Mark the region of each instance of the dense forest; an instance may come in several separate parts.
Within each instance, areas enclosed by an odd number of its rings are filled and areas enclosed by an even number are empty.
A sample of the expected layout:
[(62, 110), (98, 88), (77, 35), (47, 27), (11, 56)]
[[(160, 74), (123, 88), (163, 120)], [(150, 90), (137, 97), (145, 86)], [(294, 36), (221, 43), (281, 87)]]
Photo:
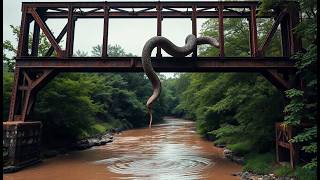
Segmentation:
[[(160, 73), (160, 78), (162, 82), (162, 93), (159, 100), (154, 104), (154, 118), (156, 123), (161, 122), (163, 115), (172, 115), (189, 119), (195, 121), (198, 133), (203, 136), (213, 141), (215, 145), (224, 145), (240, 156), (244, 156), (246, 160), (244, 170), (260, 173), (269, 173), (273, 172), (280, 175), (294, 174), (302, 179), (314, 179), (316, 175), (317, 160), (317, 127), (316, 123), (317, 91), (317, 76), (316, 62), (317, 58), (316, 31), (316, 13), (315, 9), (317, 2), (313, 0), (299, 0), (302, 12), (302, 21), (294, 31), (303, 39), (303, 50), (294, 55), (299, 75), (306, 85), (305, 89), (292, 89), (282, 92), (278, 90), (260, 74), (254, 73), (186, 73), (176, 74), (174, 78), (167, 79)], [(38, 95), (32, 118), (43, 122), (44, 126), (43, 137), (46, 145), (52, 147), (101, 132), (111, 128), (136, 128), (148, 125), (148, 117), (146, 112), (145, 103), (152, 91), (150, 83), (143, 73), (66, 73), (60, 74), (45, 87)], [(300, 162), (295, 171), (291, 170), (289, 166), (279, 167), (275, 165), (275, 132), (274, 128), (275, 122), (282, 122), (287, 126), (301, 127), (301, 119), (313, 125), (293, 138), (291, 142), (303, 144), (302, 150), (307, 154), (308, 158), (307, 162)], [(250, 57), (248, 21), (244, 19), (226, 19), (224, 23), (225, 29), (225, 55)], [(14, 63), (7, 52), (16, 52), (12, 42), (4, 41), (4, 57), (3, 116), (3, 120), (7, 119), (13, 76), (12, 72)], [(218, 37), (218, 20), (209, 19), (202, 25), (201, 32), (203, 36)], [(265, 56), (281, 56), (281, 38), (278, 30), (265, 54)], [(258, 40), (260, 44), (272, 26), (274, 19), (260, 19), (258, 23)], [(260, 13), (276, 8), (281, 1), (275, 1), (262, 0), (260, 7)], [(118, 45), (108, 47), (108, 54), (112, 56), (133, 56), (126, 52)], [(218, 50), (204, 45), (199, 48), (199, 56), (218, 56)], [(43, 34), (41, 40), (40, 52), (44, 52), (49, 46)], [(91, 55), (101, 55), (101, 46), (92, 47)], [(88, 56), (88, 52), (77, 51), (75, 56)], [(18, 27), (12, 27), (13, 33), (18, 35)]]

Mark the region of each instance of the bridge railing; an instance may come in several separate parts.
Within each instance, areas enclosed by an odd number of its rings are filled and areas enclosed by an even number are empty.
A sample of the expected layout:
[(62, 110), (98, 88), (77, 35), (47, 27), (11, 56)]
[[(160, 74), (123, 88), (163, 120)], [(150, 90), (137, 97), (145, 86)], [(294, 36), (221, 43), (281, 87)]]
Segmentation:
[[(22, 4), (21, 32), (19, 39), (19, 46), (17, 56), (18, 60), (29, 57), (38, 57), (39, 39), (41, 30), (49, 41), (51, 46), (45, 56), (50, 57), (55, 50), (58, 58), (68, 58), (73, 57), (75, 24), (77, 19), (86, 18), (103, 18), (103, 23), (102, 52), (102, 58), (108, 58), (107, 52), (109, 35), (109, 20), (113, 18), (157, 18), (156, 33), (157, 37), (162, 35), (162, 20), (165, 18), (190, 18), (192, 22), (192, 34), (197, 35), (197, 18), (214, 18), (218, 19), (219, 43), (220, 41), (219, 57), (225, 57), (224, 26), (224, 18), (246, 18), (249, 23), (249, 35), (250, 53), (252, 57), (258, 57), (263, 55), (271, 41), (279, 25), (281, 26), (281, 35), (282, 55), (287, 57), (299, 49), (301, 44), (295, 35), (292, 30), (299, 21), (299, 13), (297, 5), (292, 2), (285, 3), (279, 11), (267, 13), (262, 16), (257, 16), (258, 8), (258, 2), (253, 1), (231, 2), (207, 2), (203, 1), (201, 2), (63, 2), (26, 2)], [(268, 34), (259, 47), (257, 37), (257, 18), (270, 18), (271, 16), (275, 19), (274, 23)], [(67, 23), (56, 38), (46, 23), (47, 19), (67, 19)], [(62, 49), (59, 44), (65, 35), (66, 36), (65, 49)], [(29, 39), (29, 34), (30, 28), (33, 28), (33, 37)], [(29, 53), (28, 47), (29, 41), (32, 41), (31, 53)], [(161, 49), (157, 48), (157, 57), (161, 57)], [(193, 57), (197, 57), (197, 49), (193, 53)], [(29, 26), (34, 20), (34, 27)]]

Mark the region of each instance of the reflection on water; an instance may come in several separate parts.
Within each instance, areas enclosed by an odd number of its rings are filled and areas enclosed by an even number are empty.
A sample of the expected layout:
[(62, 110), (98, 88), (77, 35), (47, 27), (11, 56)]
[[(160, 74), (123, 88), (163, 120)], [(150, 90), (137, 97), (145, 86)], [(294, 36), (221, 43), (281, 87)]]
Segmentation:
[[(240, 179), (231, 175), (232, 173), (240, 171), (241, 167), (222, 158), (222, 149), (215, 148), (212, 143), (204, 140), (199, 137), (194, 130), (194, 123), (180, 119), (167, 118), (164, 124), (157, 125), (150, 129), (139, 129), (126, 131), (115, 137), (115, 141), (111, 144), (92, 148), (88, 150), (78, 152), (74, 152), (69, 155), (61, 156), (47, 160), (38, 166), (29, 168), (14, 174), (4, 175), (5, 179), (80, 179), (130, 179), (175, 180), (214, 179)], [(52, 177), (52, 172), (60, 173)], [(71, 174), (65, 171), (73, 170)], [(62, 166), (69, 167), (63, 169)]]

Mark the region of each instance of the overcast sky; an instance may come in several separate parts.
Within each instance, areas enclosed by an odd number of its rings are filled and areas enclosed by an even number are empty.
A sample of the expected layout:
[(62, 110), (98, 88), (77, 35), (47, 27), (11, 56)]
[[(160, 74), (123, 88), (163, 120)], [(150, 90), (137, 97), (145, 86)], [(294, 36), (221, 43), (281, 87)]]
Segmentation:
[[(109, 26), (109, 37), (108, 44), (114, 45), (117, 44), (124, 48), (126, 52), (139, 56), (141, 56), (141, 52), (144, 44), (147, 40), (156, 35), (156, 18), (154, 19), (110, 19)], [(74, 48), (74, 52), (78, 50), (86, 51), (90, 54), (92, 47), (102, 43), (103, 25), (103, 19), (79, 19), (76, 23)], [(169, 19), (165, 18), (162, 23), (162, 36), (166, 37), (178, 46), (183, 46), (185, 38), (188, 34), (191, 34), (191, 18), (183, 19)], [(3, 23), (3, 36), (4, 40), (10, 40), (15, 42), (14, 37), (9, 27), (9, 25), (19, 26), (21, 17), (21, 6), (22, 0), (4, 0)], [(50, 20), (49, 18), (46, 22), (52, 31), (56, 37), (62, 29), (66, 22), (66, 20)], [(206, 19), (197, 19), (197, 29), (200, 33), (201, 25)], [(38, 0), (25, 0), (22, 2), (53, 2), (57, 0), (36, 1)], [(91, 1), (89, 0), (71, 0), (68, 2), (75, 1)], [(118, 1), (129, 1), (127, 0), (115, 0)], [(156, 50), (151, 54), (155, 55)], [(143, 0), (147, 2), (152, 0)], [(162, 52), (165, 57), (166, 53)], [(65, 44), (65, 41), (61, 44)], [(111, 0), (108, 2), (115, 1)]]
[[(108, 43), (112, 45), (117, 44), (124, 48), (126, 52), (134, 53), (132, 54), (140, 56), (143, 45), (147, 40), (156, 35), (156, 19), (110, 19), (109, 26), (109, 41)], [(92, 47), (102, 43), (103, 25), (103, 19), (79, 19), (76, 23), (74, 51), (79, 50), (90, 52)], [(176, 44), (180, 46), (184, 45), (184, 41), (186, 36), (191, 33), (191, 19), (169, 19), (165, 18), (162, 23), (162, 36), (166, 37)], [(3, 33), (4, 40), (10, 40), (14, 41), (14, 38), (8, 25), (20, 26), (21, 12), (21, 6), (22, 0), (4, 0), (4, 26)], [(55, 36), (57, 36), (65, 24), (67, 20), (49, 20), (46, 22), (50, 28), (54, 33)], [(198, 32), (201, 28), (201, 24), (207, 19), (198, 19), (197, 26)], [(29, 0), (25, 0), (22, 2), (43, 2), (45, 1)], [(57, 0), (47, 0), (44, 2), (53, 2)], [(143, 0), (147, 2), (151, 0)], [(68, 2), (75, 1), (75, 0), (71, 0)], [(83, 0), (76, 0), (77, 1), (85, 1)], [(123, 0), (115, 0), (118, 1), (125, 1)]]

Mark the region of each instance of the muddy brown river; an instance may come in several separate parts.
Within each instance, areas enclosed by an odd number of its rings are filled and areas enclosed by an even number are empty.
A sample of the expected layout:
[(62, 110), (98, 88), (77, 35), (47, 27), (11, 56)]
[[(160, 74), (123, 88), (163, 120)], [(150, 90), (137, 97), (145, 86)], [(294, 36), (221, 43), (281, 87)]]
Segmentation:
[(3, 175), (5, 180), (62, 180), (66, 179), (71, 180), (115, 180), (119, 179), (142, 180), (195, 180), (199, 179), (218, 180), (227, 180), (240, 179), (239, 176), (232, 176), (232, 173), (241, 171), (241, 166), (227, 160), (223, 158), (223, 149), (214, 147), (212, 143), (201, 138), (195, 131), (195, 126), (194, 122), (188, 121), (182, 119), (166, 118), (164, 124), (154, 125), (152, 129), (145, 128), (125, 131), (119, 134), (114, 137), (114, 142), (101, 146), (94, 147), (83, 151), (78, 151), (48, 159), (43, 160), (43, 162), (15, 173)]

